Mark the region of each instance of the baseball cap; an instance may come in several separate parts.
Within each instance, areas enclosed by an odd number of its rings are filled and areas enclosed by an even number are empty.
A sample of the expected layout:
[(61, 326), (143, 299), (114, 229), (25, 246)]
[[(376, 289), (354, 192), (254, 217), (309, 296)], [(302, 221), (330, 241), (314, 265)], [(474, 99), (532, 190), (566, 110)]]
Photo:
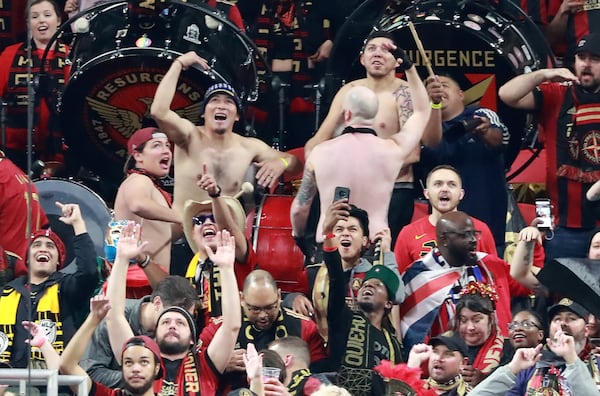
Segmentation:
[(388, 300), (395, 300), (396, 293), (399, 287), (399, 279), (396, 273), (395, 273), (390, 269), (383, 265), (374, 265), (365, 275), (363, 282), (372, 279), (378, 279), (383, 282), (386, 287), (388, 294)]
[(441, 344), (446, 346), (450, 351), (456, 351), (460, 352), (463, 356), (467, 356), (468, 350), (467, 346), (463, 339), (456, 334), (449, 334), (445, 335), (440, 335), (429, 340), (428, 344), (434, 347)]
[(158, 138), (167, 138), (167, 135), (156, 128), (152, 127), (149, 127), (137, 130), (128, 140), (128, 152), (131, 156), (135, 150), (141, 145), (153, 139)]
[(600, 34), (593, 33), (587, 35), (580, 39), (575, 50), (575, 54), (582, 52), (587, 52), (594, 55), (600, 56)]
[(221, 82), (212, 85), (206, 90), (200, 111), (201, 114), (203, 114), (206, 106), (211, 97), (217, 94), (224, 94), (232, 97), (236, 105), (237, 111), (239, 115), (241, 112), (241, 100), (237, 94), (235, 90), (230, 84)]
[(561, 312), (565, 311), (569, 311), (577, 315), (587, 321), (587, 318), (589, 314), (589, 311), (579, 304), (568, 298), (563, 298), (556, 304), (552, 306), (548, 309), (548, 316), (550, 320), (556, 315)]
[(130, 338), (125, 342), (122, 348), (121, 357), (127, 348), (134, 346), (142, 346), (151, 351), (154, 355), (157, 363), (159, 363), (160, 368), (155, 378), (161, 378), (163, 375), (163, 370), (162, 368), (163, 364), (160, 352), (160, 349), (158, 345), (154, 340), (147, 336), (143, 335), (138, 335)]

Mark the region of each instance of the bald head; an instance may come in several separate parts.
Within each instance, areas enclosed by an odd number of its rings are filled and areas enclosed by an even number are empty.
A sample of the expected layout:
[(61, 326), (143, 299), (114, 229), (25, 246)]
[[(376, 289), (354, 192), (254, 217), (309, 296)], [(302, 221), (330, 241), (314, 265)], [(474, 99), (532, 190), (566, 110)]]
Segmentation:
[(436, 224), (436, 236), (439, 241), (444, 234), (450, 231), (461, 231), (473, 224), (471, 219), (466, 213), (459, 211), (455, 211), (453, 212), (449, 212), (442, 215)]
[(345, 119), (348, 124), (353, 124), (357, 123), (364, 124), (372, 124), (373, 121), (378, 111), (378, 96), (370, 89), (363, 86), (357, 86), (350, 89), (347, 93), (344, 102), (344, 108)]
[(244, 283), (243, 292), (246, 293), (249, 288), (264, 288), (271, 288), (277, 291), (277, 286), (275, 281), (271, 274), (264, 270), (257, 269), (248, 274), (246, 278)]

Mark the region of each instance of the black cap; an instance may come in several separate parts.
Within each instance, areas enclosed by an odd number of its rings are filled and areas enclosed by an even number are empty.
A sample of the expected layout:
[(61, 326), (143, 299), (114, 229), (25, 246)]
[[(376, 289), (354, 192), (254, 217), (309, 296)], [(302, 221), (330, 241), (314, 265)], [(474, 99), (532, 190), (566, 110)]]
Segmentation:
[(212, 85), (206, 90), (200, 111), (201, 114), (203, 114), (206, 106), (211, 97), (217, 94), (223, 94), (228, 96), (232, 98), (235, 103), (237, 110), (239, 116), (241, 114), (242, 108), (241, 100), (235, 90), (231, 85), (227, 83), (221, 82)]
[(593, 55), (600, 56), (600, 34), (593, 33), (587, 35), (580, 39), (575, 50), (575, 53), (585, 52), (589, 53)]
[(170, 312), (177, 312), (184, 316), (188, 324), (191, 333), (192, 341), (195, 345), (198, 339), (198, 336), (195, 324), (195, 320), (189, 312), (182, 308), (178, 306), (172, 306), (165, 309), (159, 316), (157, 323), (159, 323), (161, 318), (165, 313)]
[(548, 317), (551, 321), (558, 313), (565, 311), (569, 311), (577, 315), (583, 319), (587, 322), (589, 311), (579, 304), (568, 298), (563, 298), (556, 304), (552, 306), (548, 309)]
[(460, 352), (463, 356), (467, 356), (468, 351), (467, 346), (463, 339), (457, 334), (448, 335), (440, 335), (429, 340), (428, 344), (432, 346), (436, 346), (441, 344), (445, 345), (448, 349), (452, 351), (456, 351)]

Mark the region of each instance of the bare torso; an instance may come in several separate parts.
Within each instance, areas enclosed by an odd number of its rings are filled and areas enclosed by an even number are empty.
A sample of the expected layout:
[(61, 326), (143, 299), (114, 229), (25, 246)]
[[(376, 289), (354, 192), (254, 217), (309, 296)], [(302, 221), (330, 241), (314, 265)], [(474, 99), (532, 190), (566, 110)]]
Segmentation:
[(148, 188), (147, 193), (154, 202), (160, 206), (169, 207), (167, 202), (163, 196), (147, 177), (139, 174), (130, 174), (120, 186), (115, 199), (114, 209), (114, 213), (115, 220), (127, 220), (134, 221), (142, 225), (142, 241), (149, 241), (147, 252), (154, 260), (166, 269), (170, 267), (171, 255), (172, 223), (156, 220), (145, 219), (134, 213), (131, 209), (131, 201), (125, 197), (129, 188), (139, 188), (139, 182), (134, 186), (134, 178), (143, 178), (148, 179), (148, 183), (144, 183), (144, 188)]
[[(359, 86), (365, 86), (371, 89), (377, 94), (379, 101), (379, 109), (375, 119), (374, 127), (379, 137), (387, 139), (399, 131), (413, 111), (412, 101), (411, 100), (407, 82), (399, 78), (395, 78), (393, 84), (377, 84), (374, 79), (364, 78), (349, 83), (348, 87)], [(416, 148), (407, 161), (408, 165), (402, 167), (396, 179), (397, 182), (411, 182), (413, 178), (411, 163), (418, 161), (418, 157), (420, 149)]]
[(325, 215), (325, 211), (333, 201), (334, 191), (336, 186), (350, 187), (350, 203), (368, 211), (371, 238), (378, 232), (387, 226), (387, 213), (394, 182), (403, 162), (403, 156), (402, 151), (394, 141), (386, 140), (370, 134), (355, 133), (346, 134), (329, 141), (319, 144), (312, 152), (309, 159), (314, 167), (316, 182), (319, 190), (322, 210), (317, 230), (317, 240), (322, 241), (322, 225)]

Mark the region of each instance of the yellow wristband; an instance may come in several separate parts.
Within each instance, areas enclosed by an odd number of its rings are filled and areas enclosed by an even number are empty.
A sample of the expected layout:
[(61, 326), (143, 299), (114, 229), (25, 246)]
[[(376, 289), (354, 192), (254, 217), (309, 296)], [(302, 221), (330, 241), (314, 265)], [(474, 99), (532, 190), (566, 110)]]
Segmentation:
[(285, 158), (281, 157), (278, 158), (284, 163), (285, 167), (286, 170), (289, 166), (289, 163)]
[(434, 109), (440, 109), (442, 108), (442, 104), (441, 102), (439, 103), (433, 103), (432, 101), (431, 106), (431, 108)]

